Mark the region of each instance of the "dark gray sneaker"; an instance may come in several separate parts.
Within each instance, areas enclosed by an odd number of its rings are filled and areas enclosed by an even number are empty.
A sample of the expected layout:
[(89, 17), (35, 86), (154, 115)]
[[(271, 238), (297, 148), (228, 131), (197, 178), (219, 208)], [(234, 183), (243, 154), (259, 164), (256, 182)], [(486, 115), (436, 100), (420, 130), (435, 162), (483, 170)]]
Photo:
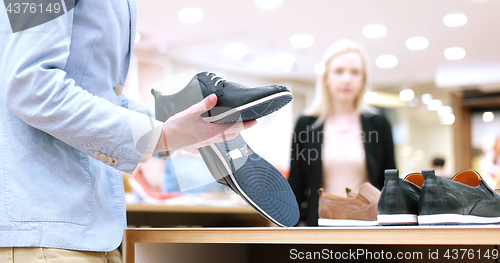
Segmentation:
[(286, 86), (280, 85), (271, 85), (256, 87), (249, 87), (245, 85), (223, 79), (213, 73), (205, 72), (201, 72), (194, 76), (193, 78), (184, 89), (173, 95), (162, 95), (157, 91), (151, 90), (156, 99), (155, 109), (157, 119), (165, 121), (168, 116), (173, 116), (172, 112), (176, 113), (182, 111), (211, 94), (216, 94), (218, 98), (216, 106), (212, 109), (202, 115), (203, 119), (208, 122), (217, 123), (231, 123), (252, 120), (265, 116), (283, 107), (292, 100), (292, 95)]
[(299, 211), (297, 202), (294, 194), (288, 182), (280, 172), (273, 166), (254, 152), (246, 143), (240, 134), (236, 139), (213, 144), (209, 146), (198, 149), (211, 173), (218, 182), (229, 186), (233, 191), (239, 195), (260, 214), (278, 226), (294, 226), (299, 221)]
[(385, 182), (381, 192), (381, 196), (378, 205), (378, 212), (377, 219), (379, 225), (413, 225), (417, 224), (418, 206), (423, 179), (421, 174), (417, 173), (408, 174), (404, 179), (399, 178), (399, 174), (397, 169), (389, 169), (385, 171)]
[(423, 170), (424, 181), (419, 203), (419, 213), (418, 218), (419, 224), (427, 225), (432, 224), (493, 224), (500, 223), (500, 195), (489, 187), (476, 170), (468, 169), (457, 173), (452, 179), (436, 176), (434, 170)]

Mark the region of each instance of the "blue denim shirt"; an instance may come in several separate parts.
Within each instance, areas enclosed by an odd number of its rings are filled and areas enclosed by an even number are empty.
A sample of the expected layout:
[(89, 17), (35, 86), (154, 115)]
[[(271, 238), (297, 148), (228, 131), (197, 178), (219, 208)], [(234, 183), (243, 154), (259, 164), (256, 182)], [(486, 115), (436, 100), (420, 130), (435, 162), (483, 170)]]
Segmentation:
[(94, 251), (110, 251), (119, 246), (126, 226), (124, 192), (120, 171), (131, 173), (140, 161), (146, 161), (152, 153), (160, 136), (162, 124), (147, 116), (152, 114), (141, 107), (131, 111), (128, 99), (121, 93), (120, 86), (125, 83), (134, 42), (136, 19), (136, 0), (81, 0), (72, 10), (50, 22), (13, 34), (4, 4), (0, 4), (0, 215), (0, 247), (32, 246)]

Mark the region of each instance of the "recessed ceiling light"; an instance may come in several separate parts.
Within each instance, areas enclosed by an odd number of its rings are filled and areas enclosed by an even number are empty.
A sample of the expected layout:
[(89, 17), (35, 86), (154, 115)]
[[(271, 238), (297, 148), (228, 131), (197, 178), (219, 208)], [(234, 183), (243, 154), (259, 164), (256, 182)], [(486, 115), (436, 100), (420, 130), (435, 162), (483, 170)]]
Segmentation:
[(275, 54), (272, 58), (272, 61), (274, 65), (279, 67), (283, 69), (285, 71), (290, 71), (293, 69), (293, 65), (295, 62), (295, 58), (292, 54), (288, 53), (277, 53), (279, 54)]
[(414, 97), (414, 91), (411, 89), (403, 89), (399, 94), (399, 96), (400, 100), (405, 101), (411, 101)]
[(362, 32), (365, 37), (372, 38), (380, 38), (386, 35), (387, 33), (387, 29), (384, 25), (378, 24), (374, 24), (366, 26), (365, 26), (362, 31)]
[(281, 6), (283, 2), (283, 0), (255, 0), (255, 4), (258, 5), (256, 6), (262, 9), (273, 9), (277, 8)]
[(427, 38), (423, 37), (412, 37), (406, 40), (406, 45), (408, 49), (413, 50), (421, 50), (425, 49), (429, 46), (429, 42)]
[(418, 98), (416, 97), (414, 97), (409, 103), (409, 105), (412, 107), (414, 107), (418, 106), (419, 102)]
[(182, 21), (188, 23), (193, 23), (201, 21), (204, 17), (204, 11), (198, 8), (182, 8), (178, 13), (178, 18)]
[(494, 120), (494, 116), (493, 112), (484, 112), (482, 118), (484, 122), (492, 122)]
[(440, 120), (441, 124), (448, 125), (452, 125), (454, 123), (455, 119), (455, 118), (454, 114), (448, 114), (443, 117), (440, 117)]
[(244, 57), (248, 52), (249, 51), (248, 47), (244, 44), (238, 43), (232, 43), (227, 45), (226, 46), (224, 50), (224, 51), (226, 55), (233, 58), (234, 59), (240, 59)]
[(377, 66), (381, 68), (390, 68), (394, 67), (398, 64), (398, 60), (396, 56), (392, 55), (384, 55), (377, 57), (376, 61), (375, 61)]
[(439, 110), (442, 105), (442, 101), (440, 100), (432, 100), (427, 103), (427, 108), (430, 110), (436, 111)]
[(452, 108), (449, 106), (441, 106), (438, 110), (438, 116), (443, 117), (449, 114), (452, 114), (453, 112)]
[(363, 98), (364, 102), (370, 104), (372, 104), (378, 102), (379, 98), (378, 94), (375, 92), (366, 92)]
[(443, 17), (443, 22), (444, 20), (445, 25), (452, 27), (457, 27), (465, 25), (467, 22), (467, 16), (463, 14), (457, 13), (453, 14), (449, 14)]
[(290, 44), (295, 47), (300, 48), (305, 48), (310, 47), (314, 44), (315, 40), (313, 36), (308, 34), (297, 34), (293, 36), (292, 36), (290, 40)]
[(432, 100), (432, 95), (428, 93), (424, 94), (423, 94), (421, 98), (422, 102), (422, 103), (427, 104)]
[(445, 57), (449, 60), (459, 60), (464, 58), (466, 54), (465, 50), (463, 48), (459, 47), (450, 47), (452, 48), (447, 48), (444, 52)]
[(325, 70), (325, 66), (324, 63), (320, 63), (322, 62), (318, 63), (314, 66), (314, 71), (317, 75), (321, 75), (323, 74)]

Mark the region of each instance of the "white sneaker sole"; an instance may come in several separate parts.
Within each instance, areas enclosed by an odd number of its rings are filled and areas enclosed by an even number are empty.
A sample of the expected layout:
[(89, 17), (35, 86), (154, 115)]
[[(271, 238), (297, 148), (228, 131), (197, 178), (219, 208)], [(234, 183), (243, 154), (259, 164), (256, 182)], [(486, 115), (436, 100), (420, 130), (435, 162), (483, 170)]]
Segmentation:
[[(231, 109), (221, 114), (209, 117), (203, 117), (202, 119), (207, 122), (216, 122), (225, 118), (235, 113), (244, 111), (245, 110), (253, 107), (257, 105), (271, 101), (281, 97), (291, 97), (293, 93), (289, 92), (280, 92), (270, 96), (262, 98), (258, 100), (243, 105), (233, 109)], [(269, 114), (264, 111), (262, 116)]]
[(393, 214), (389, 215), (379, 215), (377, 216), (377, 220), (379, 225), (406, 225), (408, 224), (413, 225), (418, 223), (418, 220), (417, 215), (411, 214)]
[(470, 215), (450, 214), (436, 214), (432, 215), (424, 215), (418, 216), (418, 220), (419, 224), (423, 224), (427, 225), (434, 224), (491, 224), (500, 223), (500, 217), (482, 217)]

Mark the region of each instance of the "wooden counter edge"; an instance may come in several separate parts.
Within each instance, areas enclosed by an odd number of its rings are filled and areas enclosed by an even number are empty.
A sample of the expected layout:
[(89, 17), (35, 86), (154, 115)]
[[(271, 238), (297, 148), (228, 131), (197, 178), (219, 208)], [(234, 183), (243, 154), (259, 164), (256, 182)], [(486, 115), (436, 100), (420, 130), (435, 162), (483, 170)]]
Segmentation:
[(466, 228), (462, 229), (444, 228), (398, 229), (390, 229), (382, 228), (360, 229), (303, 228), (196, 228), (188, 229), (184, 228), (158, 229), (126, 229), (126, 238), (136, 243), (211, 243), (228, 244), (232, 243), (247, 244), (260, 244), (264, 243), (275, 244), (359, 244), (402, 245), (430, 245), (434, 244), (445, 245), (500, 245), (500, 228), (495, 229), (485, 228)]

